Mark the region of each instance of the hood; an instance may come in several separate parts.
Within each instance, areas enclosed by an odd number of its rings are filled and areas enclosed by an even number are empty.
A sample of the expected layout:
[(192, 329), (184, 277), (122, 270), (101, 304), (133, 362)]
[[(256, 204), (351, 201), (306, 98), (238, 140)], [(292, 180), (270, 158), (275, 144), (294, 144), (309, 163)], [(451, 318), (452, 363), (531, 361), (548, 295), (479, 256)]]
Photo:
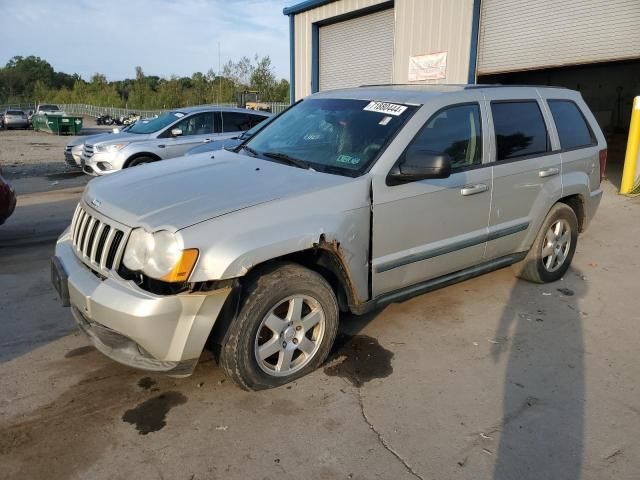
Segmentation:
[[(67, 143), (67, 147), (71, 147), (81, 145), (87, 143), (92, 145), (100, 142), (105, 141), (116, 140), (120, 138), (127, 138), (135, 134), (128, 134), (125, 132), (115, 134), (110, 131), (108, 132), (92, 135), (77, 136)], [(147, 135), (139, 135), (142, 137), (147, 138)]]
[(99, 204), (97, 210), (102, 214), (130, 227), (143, 226), (150, 230), (165, 229), (175, 231), (201, 222), (277, 199), (289, 198), (351, 182), (353, 178), (312, 171), (242, 155), (223, 150), (215, 153), (213, 160), (210, 153), (175, 158), (120, 171), (111, 175), (94, 179), (87, 186), (84, 196), (86, 204)]
[(85, 140), (84, 143), (95, 145), (99, 143), (104, 144), (116, 143), (122, 140), (130, 142), (136, 142), (148, 140), (151, 136), (148, 134), (136, 134), (127, 132), (123, 132), (115, 133), (110, 132), (108, 133), (95, 136), (90, 136), (91, 140)]

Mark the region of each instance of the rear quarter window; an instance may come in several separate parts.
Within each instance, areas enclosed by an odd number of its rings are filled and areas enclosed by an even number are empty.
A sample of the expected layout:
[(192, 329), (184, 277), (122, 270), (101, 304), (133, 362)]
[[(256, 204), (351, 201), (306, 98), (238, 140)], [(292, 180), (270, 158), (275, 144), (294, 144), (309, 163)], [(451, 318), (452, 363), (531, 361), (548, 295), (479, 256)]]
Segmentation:
[(567, 100), (548, 100), (548, 104), (554, 120), (562, 149), (573, 149), (591, 146), (596, 144), (596, 139), (584, 116), (578, 107), (573, 101)]
[(546, 153), (549, 149), (548, 135), (543, 116), (536, 100), (524, 100), (522, 101), (494, 101), (491, 105), (497, 148), (497, 161), (504, 161), (533, 155)]

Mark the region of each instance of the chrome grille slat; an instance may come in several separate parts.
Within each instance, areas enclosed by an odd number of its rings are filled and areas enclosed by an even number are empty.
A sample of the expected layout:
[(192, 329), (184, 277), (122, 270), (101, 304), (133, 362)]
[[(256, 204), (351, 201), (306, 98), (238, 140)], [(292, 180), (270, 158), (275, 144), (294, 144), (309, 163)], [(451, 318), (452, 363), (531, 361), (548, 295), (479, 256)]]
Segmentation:
[(79, 204), (72, 220), (71, 229), (71, 238), (76, 255), (90, 268), (102, 274), (106, 275), (118, 269), (124, 250), (129, 229), (124, 226), (120, 226), (85, 207), (83, 204)]
[(95, 220), (93, 217), (88, 217), (90, 218), (85, 227), (82, 238), (81, 243), (81, 247), (80, 249), (84, 257), (88, 257), (88, 246), (90, 234)]
[(96, 259), (97, 250), (100, 238), (104, 229), (107, 225), (99, 221), (93, 240), (90, 252), (90, 258), (93, 263), (98, 263), (94, 260)]

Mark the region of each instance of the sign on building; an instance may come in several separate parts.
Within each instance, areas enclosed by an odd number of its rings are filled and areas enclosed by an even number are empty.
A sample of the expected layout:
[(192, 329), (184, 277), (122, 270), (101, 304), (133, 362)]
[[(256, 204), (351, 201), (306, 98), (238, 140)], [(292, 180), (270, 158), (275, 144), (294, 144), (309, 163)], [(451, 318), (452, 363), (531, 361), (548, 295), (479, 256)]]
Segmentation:
[(424, 55), (412, 56), (409, 59), (408, 82), (414, 82), (426, 80), (446, 79), (446, 74), (447, 52), (439, 52)]

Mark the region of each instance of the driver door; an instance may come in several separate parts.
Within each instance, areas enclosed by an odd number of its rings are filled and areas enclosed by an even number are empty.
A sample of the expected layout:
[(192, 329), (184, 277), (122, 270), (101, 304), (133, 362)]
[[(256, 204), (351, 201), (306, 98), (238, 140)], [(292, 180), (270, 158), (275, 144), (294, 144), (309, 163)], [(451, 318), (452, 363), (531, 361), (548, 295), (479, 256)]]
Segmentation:
[(481, 119), (486, 117), (484, 102), (476, 101), (445, 106), (430, 116), (397, 161), (402, 161), (406, 152), (413, 148), (448, 155), (452, 164), (452, 174), (446, 179), (428, 179), (395, 185), (390, 185), (377, 182), (373, 194), (373, 231), (372, 274), (374, 297), (478, 264), (483, 259), (487, 238), (492, 186), (492, 177), (486, 130)]
[[(194, 114), (184, 118), (169, 128), (165, 134), (167, 136), (159, 147), (165, 149), (165, 153), (164, 158), (171, 158), (181, 156), (195, 146), (215, 139), (214, 135), (216, 130), (213, 112), (204, 112)], [(180, 129), (183, 133), (178, 136), (172, 136), (171, 132), (176, 129)]]

